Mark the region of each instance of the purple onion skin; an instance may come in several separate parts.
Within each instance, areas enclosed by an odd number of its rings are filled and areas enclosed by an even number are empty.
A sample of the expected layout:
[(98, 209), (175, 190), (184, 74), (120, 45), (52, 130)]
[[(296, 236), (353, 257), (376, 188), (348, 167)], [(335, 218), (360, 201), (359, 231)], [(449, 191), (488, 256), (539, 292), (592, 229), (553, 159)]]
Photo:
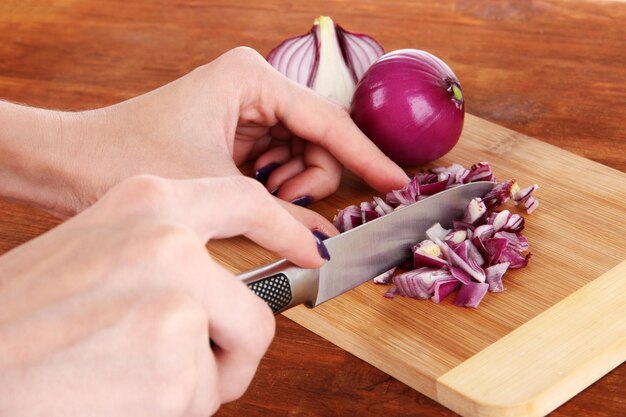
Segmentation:
[(426, 164), (448, 153), (457, 143), (463, 127), (465, 108), (459, 81), (450, 68), (440, 59), (426, 52), (412, 49), (404, 49), (391, 52), (383, 56), (367, 70), (357, 85), (351, 105), (351, 116), (356, 124), (384, 153), (401, 166), (412, 166)]

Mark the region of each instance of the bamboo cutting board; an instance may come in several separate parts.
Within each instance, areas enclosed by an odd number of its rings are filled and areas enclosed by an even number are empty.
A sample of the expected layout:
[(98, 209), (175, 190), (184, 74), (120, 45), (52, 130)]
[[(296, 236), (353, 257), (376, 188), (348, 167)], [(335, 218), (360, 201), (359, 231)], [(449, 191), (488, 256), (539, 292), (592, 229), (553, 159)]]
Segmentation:
[[(381, 297), (387, 288), (369, 282), (314, 309), (297, 307), (284, 315), (462, 415), (475, 416), (537, 416), (546, 414), (626, 360), (626, 176), (625, 174), (468, 114), (462, 139), (452, 152), (435, 163), (442, 166), (456, 161), (466, 166), (479, 161), (489, 161), (498, 179), (516, 178), (522, 187), (537, 182), (541, 187), (536, 193), (541, 205), (532, 215), (526, 215), (525, 236), (529, 239), (532, 255), (528, 268), (506, 272), (504, 279), (506, 292), (486, 295), (478, 310), (461, 308), (452, 305), (453, 295), (440, 304), (398, 297), (391, 300)], [(231, 270), (239, 272), (274, 260), (274, 255), (242, 238), (209, 243), (210, 253)], [(374, 192), (353, 176), (347, 174), (338, 193), (310, 207), (331, 220), (339, 208), (371, 199)]]

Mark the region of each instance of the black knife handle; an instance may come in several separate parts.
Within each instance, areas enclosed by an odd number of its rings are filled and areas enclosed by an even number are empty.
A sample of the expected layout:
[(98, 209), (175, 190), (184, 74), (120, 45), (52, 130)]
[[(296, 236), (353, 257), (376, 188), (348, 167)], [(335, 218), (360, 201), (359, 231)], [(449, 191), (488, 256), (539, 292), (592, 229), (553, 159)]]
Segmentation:
[(293, 298), (291, 290), (291, 286), (288, 277), (282, 273), (278, 273), (248, 284), (246, 285), (258, 296), (266, 302), (274, 314), (276, 314), (284, 309), (291, 304)]
[(238, 275), (238, 279), (248, 286), (254, 293), (266, 302), (275, 315), (299, 304), (305, 304), (311, 307), (315, 305), (319, 282), (319, 269), (301, 269), (283, 258), (278, 261)]

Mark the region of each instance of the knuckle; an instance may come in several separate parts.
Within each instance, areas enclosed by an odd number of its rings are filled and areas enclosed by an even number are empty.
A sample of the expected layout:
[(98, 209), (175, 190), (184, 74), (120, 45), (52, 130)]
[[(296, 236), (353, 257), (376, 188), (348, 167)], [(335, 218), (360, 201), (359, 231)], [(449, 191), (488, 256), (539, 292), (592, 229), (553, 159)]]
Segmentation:
[(186, 410), (195, 390), (198, 376), (194, 356), (195, 343), (206, 329), (208, 319), (198, 304), (189, 296), (181, 292), (168, 291), (147, 295), (139, 306), (137, 319), (141, 326), (142, 337), (146, 346), (146, 357), (150, 358), (151, 377), (145, 391), (154, 409), (154, 415), (179, 415)]
[(160, 257), (179, 256), (188, 252), (195, 253), (194, 249), (200, 246), (198, 238), (191, 229), (179, 224), (167, 223), (155, 223), (149, 225), (148, 229), (143, 234), (141, 241), (136, 243), (145, 250), (144, 254), (151, 258), (153, 257), (162, 258)]
[(150, 329), (150, 338), (155, 347), (161, 347), (164, 353), (177, 344), (182, 340), (191, 340), (192, 337), (206, 330), (206, 325), (208, 320), (204, 311), (192, 297), (181, 291), (169, 290), (152, 296), (148, 302), (144, 311), (147, 317), (149, 323), (153, 323)]
[(244, 64), (257, 64), (265, 61), (263, 57), (255, 50), (249, 47), (243, 46), (238, 47), (234, 48), (228, 52), (228, 56), (236, 62)]
[(121, 207), (129, 207), (143, 212), (148, 211), (148, 212), (162, 210), (163, 206), (167, 204), (172, 190), (168, 180), (156, 176), (148, 175), (138, 175), (125, 180), (120, 183), (111, 190), (110, 197), (111, 203)]

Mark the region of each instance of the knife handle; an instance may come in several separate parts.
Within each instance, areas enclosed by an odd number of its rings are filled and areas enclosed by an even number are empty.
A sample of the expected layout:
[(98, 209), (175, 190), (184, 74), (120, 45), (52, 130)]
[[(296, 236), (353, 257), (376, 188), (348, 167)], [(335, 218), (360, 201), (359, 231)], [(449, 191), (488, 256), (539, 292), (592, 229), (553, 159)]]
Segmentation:
[(237, 275), (238, 279), (248, 286), (254, 293), (266, 302), (275, 315), (299, 304), (306, 304), (311, 307), (315, 303), (319, 281), (319, 269), (306, 269), (300, 268), (284, 259)]

